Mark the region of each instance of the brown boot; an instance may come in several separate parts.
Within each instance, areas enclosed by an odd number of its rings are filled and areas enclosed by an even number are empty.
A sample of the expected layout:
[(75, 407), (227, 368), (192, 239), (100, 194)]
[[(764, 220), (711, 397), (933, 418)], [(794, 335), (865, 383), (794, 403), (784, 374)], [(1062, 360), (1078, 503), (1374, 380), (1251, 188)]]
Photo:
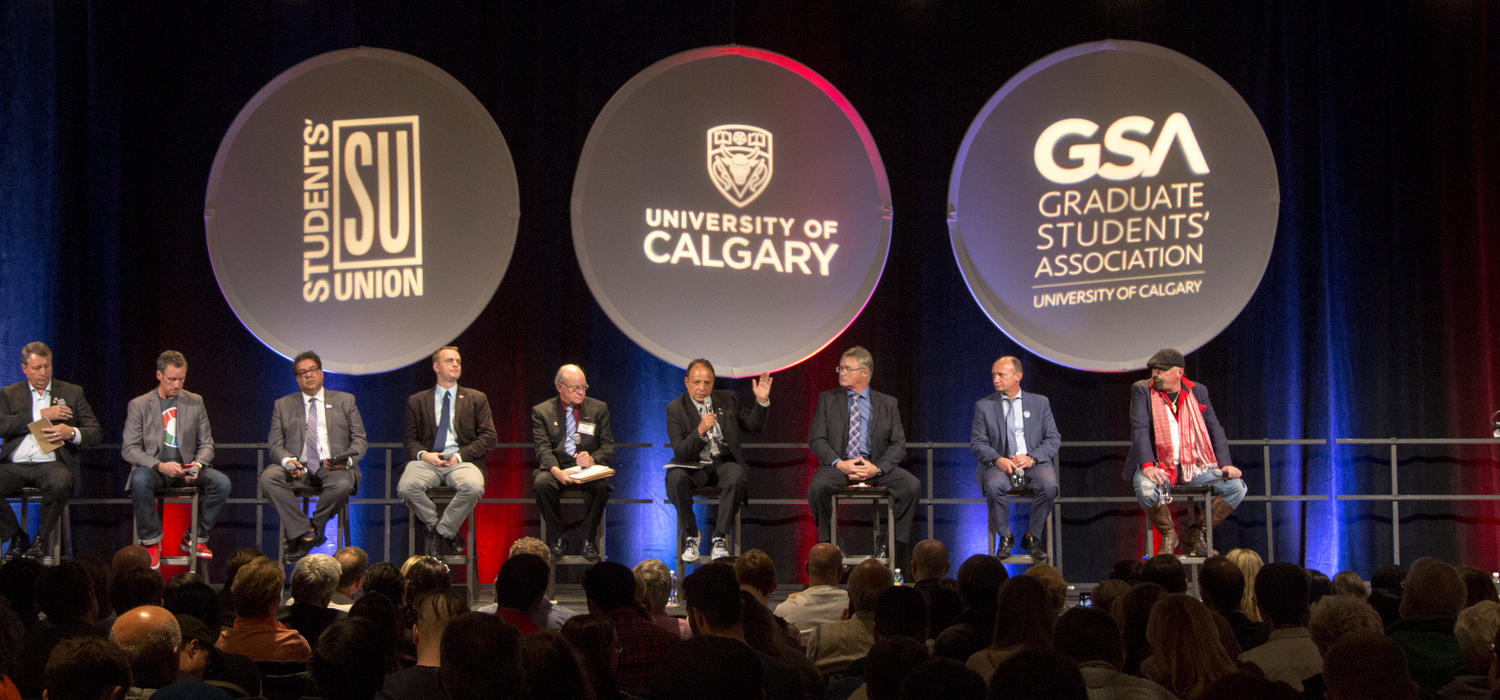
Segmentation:
[(1153, 526), (1161, 536), (1161, 542), (1157, 554), (1172, 554), (1178, 546), (1178, 539), (1169, 506), (1165, 504), (1159, 503), (1148, 511), (1148, 516)]
[(1186, 528), (1183, 543), (1189, 556), (1198, 557), (1208, 557), (1207, 551), (1206, 536), (1207, 530), (1203, 518), (1203, 514), (1198, 509), (1197, 504), (1189, 504), (1189, 523)]
[(1233, 507), (1228, 504), (1221, 497), (1214, 497), (1211, 504), (1212, 510), (1212, 525), (1217, 526), (1233, 512)]

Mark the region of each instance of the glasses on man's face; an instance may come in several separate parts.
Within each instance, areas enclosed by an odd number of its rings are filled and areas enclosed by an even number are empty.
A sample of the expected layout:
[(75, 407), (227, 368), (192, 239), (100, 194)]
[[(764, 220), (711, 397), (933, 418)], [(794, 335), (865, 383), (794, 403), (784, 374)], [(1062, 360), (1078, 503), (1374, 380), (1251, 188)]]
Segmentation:
[(585, 384), (579, 385), (572, 385), (564, 384), (559, 386), (568, 392), (581, 393), (588, 391), (589, 385)]
[(840, 375), (859, 371), (864, 368), (856, 366), (851, 367), (840, 365), (835, 367), (835, 372)]
[(305, 377), (321, 371), (321, 368), (317, 367), (296, 371), (294, 369), (294, 375), (299, 378)]

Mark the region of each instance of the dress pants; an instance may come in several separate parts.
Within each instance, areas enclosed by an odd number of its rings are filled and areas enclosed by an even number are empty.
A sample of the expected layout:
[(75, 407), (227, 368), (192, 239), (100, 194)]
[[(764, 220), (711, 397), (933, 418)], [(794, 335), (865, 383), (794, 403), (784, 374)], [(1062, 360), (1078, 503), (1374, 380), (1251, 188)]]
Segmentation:
[(691, 493), (693, 489), (714, 485), (721, 489), (713, 533), (713, 537), (723, 537), (732, 527), (736, 516), (746, 496), (747, 470), (743, 464), (727, 461), (711, 463), (700, 469), (672, 468), (666, 470), (665, 481), (666, 492), (677, 513), (677, 533), (695, 536), (699, 534), (693, 510)]
[[(538, 470), (533, 477), (533, 496), (544, 521), (548, 539), (555, 540), (563, 535), (563, 527), (559, 513), (561, 494), (564, 487), (548, 470)], [(583, 524), (586, 541), (595, 544), (598, 530), (609, 495), (613, 490), (612, 479), (606, 478), (575, 485), (584, 493), (585, 516)]]
[[(1032, 499), (1027, 530), (1028, 534), (1040, 537), (1050, 515), (1059, 490), (1056, 469), (1049, 460), (1024, 470), (1034, 494)], [(1001, 535), (1010, 532), (1009, 517), (1009, 505), (1005, 497), (1011, 488), (1010, 477), (994, 465), (979, 465), (977, 476), (981, 491), (987, 502), (990, 532)]]
[[(910, 543), (916, 504), (920, 496), (920, 481), (902, 467), (895, 467), (882, 475), (869, 479), (870, 485), (888, 488), (893, 494), (896, 521), (895, 538), (898, 543)], [(810, 481), (808, 497), (820, 540), (827, 536), (831, 509), (830, 500), (834, 490), (851, 484), (848, 476), (830, 465), (820, 465), (815, 471)]]
[[(59, 522), (64, 508), (70, 498), (74, 482), (72, 471), (59, 460), (35, 463), (0, 463), (0, 497), (10, 497), (18, 495), (22, 487), (34, 487), (41, 490), (40, 523), (35, 538), (44, 542)], [(17, 533), (23, 531), (23, 525), (18, 523), (14, 514), (9, 507), (0, 507), (0, 544), (8, 540)]]
[[(356, 487), (355, 475), (351, 469), (321, 469), (316, 472), (309, 471), (299, 480), (290, 480), (285, 468), (277, 463), (266, 467), (259, 476), (260, 488), (265, 497), (273, 506), (280, 517), (285, 538), (289, 539), (322, 531), (324, 526), (349, 499)], [(311, 517), (311, 530), (307, 529), (309, 519), (303, 510), (301, 499), (294, 496), (293, 489), (303, 485), (322, 488), (322, 493), (317, 499), (317, 505)]]
[[(485, 484), (483, 471), (471, 462), (461, 462), (449, 467), (435, 467), (420, 460), (414, 460), (407, 463), (398, 482), (397, 493), (425, 525), (434, 528), (441, 537), (455, 537), (464, 521), (468, 518), (484, 492)], [(438, 518), (436, 506), (426, 493), (427, 489), (439, 486), (451, 486), (458, 492), (444, 510), (441, 519)]]

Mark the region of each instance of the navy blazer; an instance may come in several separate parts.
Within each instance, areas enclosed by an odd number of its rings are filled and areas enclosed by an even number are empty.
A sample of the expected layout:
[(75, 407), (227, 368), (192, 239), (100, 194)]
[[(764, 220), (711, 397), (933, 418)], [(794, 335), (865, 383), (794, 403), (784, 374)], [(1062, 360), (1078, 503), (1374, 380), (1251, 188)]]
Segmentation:
[[(1127, 481), (1131, 480), (1135, 472), (1144, 465), (1156, 462), (1156, 453), (1149, 396), (1151, 379), (1143, 379), (1132, 384), (1129, 414), (1131, 423), (1131, 449), (1127, 456), (1122, 476)], [(1224, 429), (1218, 420), (1209, 398), (1208, 388), (1199, 383), (1193, 383), (1191, 390), (1200, 407), (1216, 458), (1221, 467), (1234, 464)]]
[[(1014, 447), (1007, 444), (1008, 432), (1004, 424), (1004, 395), (999, 391), (976, 402), (971, 430), (971, 450), (981, 464), (992, 465), (999, 458), (1013, 456)], [(1060, 447), (1061, 440), (1048, 399), (1043, 395), (1022, 391), (1019, 398), (1023, 429), (1028, 455), (1038, 463), (1053, 461)], [(1013, 454), (1002, 454), (1002, 449)]]
[[(849, 419), (849, 390), (842, 386), (820, 393), (811, 426), (809, 447), (821, 464), (831, 465), (844, 457), (848, 441)], [(871, 405), (871, 419), (869, 429), (870, 459), (883, 474), (900, 465), (905, 456), (904, 435), (897, 400), (893, 397), (871, 389), (869, 393)]]

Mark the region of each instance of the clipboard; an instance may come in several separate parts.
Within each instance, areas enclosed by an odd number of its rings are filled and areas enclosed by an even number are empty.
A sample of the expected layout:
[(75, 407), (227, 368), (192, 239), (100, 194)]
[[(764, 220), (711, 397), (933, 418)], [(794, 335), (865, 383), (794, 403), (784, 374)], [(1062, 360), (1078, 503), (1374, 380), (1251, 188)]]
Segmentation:
[(616, 471), (606, 465), (596, 465), (587, 468), (576, 466), (563, 470), (567, 474), (577, 482), (584, 483), (613, 476)]
[(47, 439), (44, 431), (53, 427), (53, 423), (46, 418), (42, 418), (29, 424), (28, 426), (30, 433), (35, 440), (39, 448), (43, 454), (51, 454), (64, 444), (60, 441), (54, 442)]

